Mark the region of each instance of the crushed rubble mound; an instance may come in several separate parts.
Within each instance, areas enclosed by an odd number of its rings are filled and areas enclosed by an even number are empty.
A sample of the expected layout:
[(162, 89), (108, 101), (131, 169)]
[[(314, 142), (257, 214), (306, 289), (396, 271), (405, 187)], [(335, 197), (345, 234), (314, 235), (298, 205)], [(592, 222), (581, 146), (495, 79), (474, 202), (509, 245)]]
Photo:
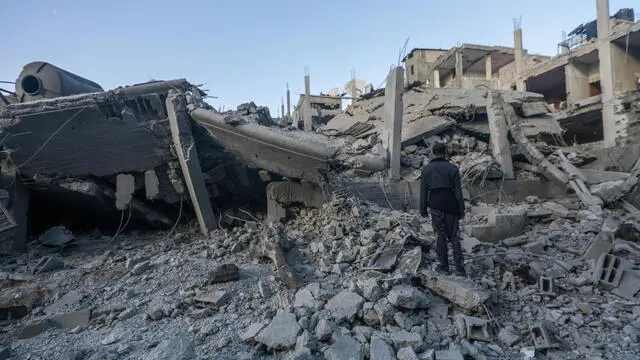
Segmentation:
[[(215, 230), (208, 236), (199, 235), (195, 227), (179, 227), (174, 233), (126, 233), (115, 239), (76, 235), (72, 251), (32, 246), (24, 256), (0, 258), (3, 270), (0, 303), (4, 359), (221, 359), (628, 359), (640, 357), (639, 230), (638, 223), (620, 210), (608, 210), (605, 221), (580, 207), (577, 197), (557, 202), (543, 202), (533, 197), (523, 204), (473, 205), (464, 221), (465, 233), (463, 240), (468, 278), (441, 275), (431, 270), (435, 262), (434, 235), (428, 221), (407, 212), (393, 211), (349, 197), (335, 199), (317, 209), (290, 209), (294, 215), (282, 225), (264, 223), (256, 218), (230, 230)], [(470, 236), (489, 224), (506, 232), (502, 238)], [(35, 271), (44, 258), (59, 265), (47, 272)]]

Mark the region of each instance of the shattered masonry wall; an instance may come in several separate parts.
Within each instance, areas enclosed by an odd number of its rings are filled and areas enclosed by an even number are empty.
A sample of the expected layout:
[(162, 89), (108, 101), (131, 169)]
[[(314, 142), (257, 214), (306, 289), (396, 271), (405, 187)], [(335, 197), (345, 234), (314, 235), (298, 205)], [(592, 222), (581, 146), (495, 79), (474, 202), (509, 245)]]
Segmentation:
[(637, 143), (640, 138), (640, 94), (636, 92), (622, 96), (615, 100), (614, 110), (616, 133), (616, 144), (619, 146)]

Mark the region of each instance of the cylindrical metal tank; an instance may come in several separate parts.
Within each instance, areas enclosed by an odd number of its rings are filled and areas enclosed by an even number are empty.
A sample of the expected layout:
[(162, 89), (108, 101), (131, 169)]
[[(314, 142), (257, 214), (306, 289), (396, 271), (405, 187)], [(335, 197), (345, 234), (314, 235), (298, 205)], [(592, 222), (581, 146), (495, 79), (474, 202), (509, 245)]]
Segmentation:
[(52, 98), (77, 94), (96, 92), (100, 92), (104, 91), (102, 87), (96, 83), (64, 70), (45, 62), (33, 62), (24, 66), (23, 70), (16, 81), (15, 87), (17, 97), (20, 102), (26, 102), (46, 98)]

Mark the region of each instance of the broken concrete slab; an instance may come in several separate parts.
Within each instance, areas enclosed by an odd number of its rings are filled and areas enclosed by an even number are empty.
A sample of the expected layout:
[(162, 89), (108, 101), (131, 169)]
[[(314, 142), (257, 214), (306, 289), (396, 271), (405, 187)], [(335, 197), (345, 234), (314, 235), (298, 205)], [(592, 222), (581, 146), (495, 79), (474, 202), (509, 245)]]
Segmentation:
[(372, 335), (370, 343), (370, 353), (369, 360), (396, 360), (396, 356), (394, 351), (392, 347), (385, 341), (379, 337)]
[(297, 336), (302, 330), (298, 323), (294, 314), (282, 311), (280, 311), (271, 321), (267, 327), (261, 330), (255, 338), (257, 342), (259, 342), (271, 349), (280, 350), (284, 350), (292, 348), (296, 345)]
[(43, 312), (50, 315), (56, 313), (61, 308), (65, 306), (72, 305), (80, 301), (83, 297), (82, 293), (76, 290), (72, 290), (57, 300), (52, 304), (46, 307)]
[(91, 310), (87, 309), (77, 311), (54, 315), (50, 320), (53, 326), (64, 329), (71, 329), (88, 325), (91, 317)]
[(42, 234), (40, 236), (39, 240), (43, 245), (57, 247), (66, 245), (70, 243), (74, 240), (74, 236), (72, 232), (63, 226), (56, 226), (50, 228)]
[(435, 351), (435, 360), (464, 360), (464, 358), (461, 352), (457, 350), (443, 350), (441, 351)]
[(193, 207), (196, 213), (201, 232), (207, 236), (211, 230), (218, 228), (211, 205), (203, 176), (196, 146), (193, 137), (191, 129), (191, 123), (187, 109), (186, 101), (183, 95), (179, 94), (174, 91), (170, 91), (166, 101), (166, 106), (174, 148), (176, 152)]
[(439, 274), (430, 270), (424, 269), (418, 275), (422, 285), (434, 292), (436, 294), (443, 297), (455, 304), (469, 310), (482, 306), (487, 301), (490, 296), (487, 292), (477, 287), (475, 283), (466, 279)]
[(26, 325), (19, 331), (17, 335), (16, 335), (18, 339), (27, 339), (35, 337), (41, 334), (54, 326), (51, 323), (47, 318), (42, 320), (38, 320)]
[(393, 287), (387, 296), (388, 301), (394, 306), (405, 309), (412, 309), (429, 308), (430, 300), (428, 296), (413, 286), (407, 285), (398, 285)]
[(483, 242), (495, 243), (504, 239), (520, 235), (524, 233), (527, 220), (527, 214), (525, 209), (515, 208), (509, 213), (498, 213), (493, 211), (489, 214), (487, 224), (475, 225), (469, 225), (465, 227), (466, 232), (469, 236), (474, 237)]
[(364, 302), (364, 298), (356, 293), (346, 290), (339, 293), (330, 299), (325, 306), (325, 308), (338, 323), (342, 321), (352, 321)]
[(193, 345), (186, 334), (179, 333), (167, 340), (162, 341), (145, 356), (143, 360), (193, 360), (196, 356)]
[(216, 291), (201, 295), (194, 298), (194, 304), (198, 306), (203, 307), (219, 308), (226, 304), (231, 298), (231, 295), (227, 291), (222, 290)]
[(16, 287), (11, 287), (0, 290), (0, 320), (10, 320), (22, 318), (28, 314), (36, 303), (40, 300), (42, 294), (37, 286), (18, 286)]
[(612, 231), (601, 230), (594, 238), (591, 242), (585, 249), (582, 255), (581, 259), (588, 260), (597, 259), (603, 255), (609, 253), (613, 249), (614, 235), (613, 229)]
[(328, 348), (324, 353), (324, 358), (327, 360), (364, 360), (364, 355), (362, 351), (362, 345), (358, 341), (354, 339), (349, 336), (340, 336), (335, 343)]
[(629, 269), (625, 269), (622, 274), (621, 278), (617, 287), (610, 292), (622, 298), (630, 300), (634, 299), (636, 294), (640, 291), (640, 272), (631, 270)]

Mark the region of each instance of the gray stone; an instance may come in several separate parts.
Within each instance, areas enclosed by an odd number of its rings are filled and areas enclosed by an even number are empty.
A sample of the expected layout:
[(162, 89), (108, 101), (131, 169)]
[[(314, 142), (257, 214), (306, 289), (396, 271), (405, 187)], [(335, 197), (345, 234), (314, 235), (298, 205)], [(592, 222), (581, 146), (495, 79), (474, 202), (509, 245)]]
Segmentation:
[(56, 247), (61, 246), (68, 244), (74, 240), (74, 236), (72, 232), (63, 226), (56, 226), (50, 228), (46, 231), (40, 236), (39, 240), (43, 245), (48, 246), (52, 246)]
[(453, 277), (442, 275), (426, 269), (423, 269), (419, 275), (422, 285), (439, 295), (443, 297), (457, 305), (469, 310), (471, 310), (484, 304), (489, 299), (489, 293), (477, 287), (475, 283), (469, 280), (458, 277)]
[(380, 285), (378, 280), (373, 278), (369, 278), (363, 282), (361, 287), (362, 289), (363, 296), (367, 301), (376, 302), (382, 295), (382, 289)]
[(362, 347), (360, 343), (354, 339), (348, 336), (340, 336), (335, 343), (324, 352), (324, 356), (325, 360), (363, 360), (364, 356), (362, 351)]
[(396, 356), (394, 351), (392, 347), (386, 342), (382, 339), (376, 336), (372, 336), (370, 344), (370, 355), (369, 360), (396, 360)]
[(150, 320), (156, 321), (160, 320), (166, 316), (166, 315), (163, 309), (159, 308), (149, 308), (145, 313)]
[(387, 299), (386, 297), (382, 297), (374, 306), (374, 309), (377, 314), (380, 325), (392, 324), (394, 321), (394, 317), (396, 310)]
[(0, 360), (6, 360), (10, 358), (11, 356), (10, 348), (8, 347), (0, 347)]
[(397, 353), (397, 360), (419, 360), (419, 359), (413, 348), (409, 347), (404, 347), (400, 349), (399, 349)]
[(368, 343), (374, 331), (374, 329), (370, 327), (366, 326), (355, 326), (353, 329), (354, 336), (355, 336), (357, 340), (364, 344), (364, 343)]
[(265, 326), (263, 323), (254, 323), (250, 325), (249, 325), (245, 331), (241, 334), (240, 335), (240, 339), (243, 341), (255, 340), (254, 339)]
[(438, 360), (464, 360), (464, 358), (461, 352), (456, 350), (447, 350), (443, 351), (435, 351), (435, 359)]
[(425, 294), (414, 287), (407, 285), (397, 285), (391, 290), (387, 296), (387, 298), (391, 304), (397, 307), (408, 309), (428, 308), (430, 300)]
[(330, 299), (327, 303), (325, 308), (333, 317), (338, 323), (344, 320), (348, 321), (352, 321), (360, 308), (364, 302), (364, 299), (356, 293), (348, 291), (343, 291)]
[(270, 298), (272, 296), (272, 292), (271, 287), (268, 283), (261, 279), (261, 280), (258, 281), (258, 289), (260, 296), (264, 299)]
[(152, 267), (152, 266), (149, 261), (142, 261), (133, 266), (133, 267), (130, 272), (133, 275), (140, 275), (149, 271)]
[(323, 307), (323, 302), (315, 299), (311, 291), (308, 287), (304, 287), (296, 292), (294, 303), (294, 308), (298, 308), (303, 307), (309, 308), (313, 310), (319, 310)]
[(91, 310), (87, 309), (56, 315), (51, 319), (51, 323), (55, 326), (59, 328), (67, 329), (71, 329), (88, 325), (91, 317)]
[(282, 311), (275, 316), (267, 327), (260, 331), (260, 332), (255, 339), (269, 348), (277, 350), (293, 348), (296, 344), (297, 336), (302, 330), (296, 320), (296, 315)]
[(498, 340), (505, 345), (510, 347), (516, 344), (520, 339), (520, 337), (515, 331), (512, 327), (506, 327), (501, 329), (498, 335)]
[(314, 360), (315, 358), (312, 354), (310, 349), (305, 347), (301, 347), (290, 353), (283, 359), (288, 360)]
[(118, 327), (112, 330), (101, 342), (102, 345), (110, 345), (120, 341), (124, 341), (124, 342), (128, 341), (133, 337), (133, 333), (131, 330)]
[(369, 229), (362, 231), (360, 237), (360, 241), (362, 245), (367, 245), (373, 243), (377, 243), (381, 238), (382, 240), (382, 236), (379, 232)]
[(145, 360), (190, 360), (196, 358), (194, 348), (190, 340), (183, 334), (178, 334), (178, 335), (168, 340), (163, 341), (146, 355)]
[(432, 349), (429, 350), (423, 353), (418, 354), (418, 359), (421, 360), (435, 360), (435, 351)]
[(315, 334), (318, 339), (322, 341), (326, 341), (330, 339), (332, 334), (337, 330), (337, 325), (332, 319), (323, 318), (319, 320), (317, 325), (315, 329)]
[(408, 315), (403, 312), (398, 312), (394, 314), (394, 318), (395, 322), (397, 325), (405, 330), (409, 330), (414, 326), (414, 322), (412, 318)]
[(408, 347), (412, 347), (416, 351), (421, 350), (423, 345), (423, 339), (421, 335), (417, 333), (410, 332), (402, 330), (390, 334), (390, 340), (396, 348)]

